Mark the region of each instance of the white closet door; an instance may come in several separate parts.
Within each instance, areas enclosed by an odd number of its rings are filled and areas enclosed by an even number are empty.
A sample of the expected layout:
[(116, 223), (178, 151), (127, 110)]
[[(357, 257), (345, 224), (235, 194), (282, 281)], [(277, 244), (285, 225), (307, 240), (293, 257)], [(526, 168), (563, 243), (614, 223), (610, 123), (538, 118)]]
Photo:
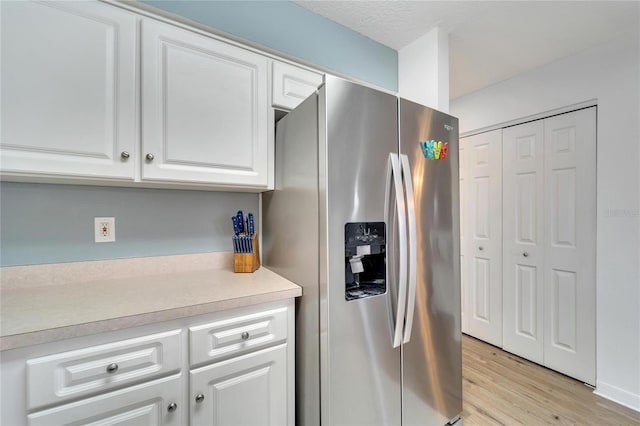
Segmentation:
[(545, 301), (544, 338), (544, 365), (590, 384), (595, 384), (595, 262), (596, 204), (596, 107), (544, 119), (545, 147), (544, 178), (545, 182), (545, 238), (544, 297)]
[(466, 254), (468, 267), (465, 280), (468, 285), (467, 293), (470, 312), (469, 319), (469, 334), (497, 346), (502, 346), (502, 249), (502, 200), (501, 191), (502, 171), (501, 146), (502, 140), (501, 129), (466, 138), (468, 179), (467, 186), (467, 202), (465, 208), (468, 215), (468, 248)]
[(459, 181), (460, 187), (459, 191), (460, 207), (460, 242), (461, 252), (460, 256), (461, 278), (461, 325), (462, 333), (470, 334), (469, 322), (470, 312), (467, 277), (469, 253), (468, 218), (468, 207), (469, 203), (468, 196), (468, 163), (466, 158), (468, 150), (466, 146), (469, 138), (461, 138), (459, 146)]
[(544, 260), (543, 235), (543, 162), (544, 156), (543, 123), (541, 120), (503, 129), (503, 207), (503, 302), (504, 310), (503, 349), (539, 363), (543, 364), (543, 264)]

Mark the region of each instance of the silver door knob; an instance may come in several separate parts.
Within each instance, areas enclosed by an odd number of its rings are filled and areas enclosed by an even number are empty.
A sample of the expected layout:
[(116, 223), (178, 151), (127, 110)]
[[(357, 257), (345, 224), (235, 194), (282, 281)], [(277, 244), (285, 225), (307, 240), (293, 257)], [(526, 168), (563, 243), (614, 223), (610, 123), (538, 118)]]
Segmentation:
[(483, 246), (479, 246), (479, 250), (482, 251), (483, 251)]
[(146, 154), (146, 159), (149, 161), (153, 161), (154, 159), (154, 155), (150, 153)]
[(203, 402), (205, 398), (203, 394), (197, 394), (195, 398), (195, 402), (198, 403), (198, 404)]
[(524, 257), (528, 257), (530, 255), (526, 252), (524, 252), (523, 255)]
[(107, 366), (106, 371), (107, 373), (112, 374), (116, 372), (119, 368), (118, 364), (114, 363), (112, 363)]
[(246, 340), (249, 339), (250, 335), (249, 333), (245, 331), (241, 335), (242, 340)]
[(175, 403), (170, 403), (167, 408), (167, 411), (171, 413), (177, 410), (177, 404)]
[(121, 154), (121, 158), (123, 159), (127, 159), (131, 156), (130, 155), (127, 151), (123, 151)]

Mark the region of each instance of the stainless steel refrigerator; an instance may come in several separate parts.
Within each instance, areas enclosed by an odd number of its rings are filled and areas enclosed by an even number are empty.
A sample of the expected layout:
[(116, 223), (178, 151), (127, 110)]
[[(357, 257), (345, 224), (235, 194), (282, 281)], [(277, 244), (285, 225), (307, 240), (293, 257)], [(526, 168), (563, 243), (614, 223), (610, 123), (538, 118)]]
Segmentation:
[(296, 303), (296, 421), (298, 425), (442, 425), (456, 420), (462, 410), (458, 147), (458, 121), (454, 117), (379, 91), (329, 76), (321, 88), (276, 124), (275, 190), (263, 195), (262, 205), (264, 265), (302, 286), (303, 294)]

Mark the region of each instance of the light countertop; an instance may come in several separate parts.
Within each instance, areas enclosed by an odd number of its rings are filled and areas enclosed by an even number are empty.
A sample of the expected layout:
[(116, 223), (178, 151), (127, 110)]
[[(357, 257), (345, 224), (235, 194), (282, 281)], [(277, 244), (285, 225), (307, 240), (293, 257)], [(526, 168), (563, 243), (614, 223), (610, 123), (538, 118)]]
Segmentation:
[[(3, 269), (0, 318), (0, 351), (24, 346), (186, 317), (249, 305), (297, 297), (303, 294), (300, 287), (262, 266), (253, 273), (234, 273), (224, 258), (211, 268), (201, 262), (191, 269), (185, 259), (194, 259), (185, 254), (179, 268), (166, 267), (176, 257), (162, 257), (165, 270), (160, 273), (150, 273), (148, 265), (127, 259), (132, 272), (113, 277), (105, 276), (105, 271), (118, 266), (118, 261), (81, 262), (77, 267), (72, 264), (56, 266), (54, 271), (48, 270), (50, 277), (42, 277), (44, 271), (39, 272), (40, 277), (29, 280), (28, 285), (16, 285), (16, 276), (33, 275), (27, 266), (21, 271)], [(90, 273), (98, 266), (103, 273)], [(68, 280), (61, 278), (61, 274), (69, 276)], [(104, 262), (112, 263), (106, 268)]]

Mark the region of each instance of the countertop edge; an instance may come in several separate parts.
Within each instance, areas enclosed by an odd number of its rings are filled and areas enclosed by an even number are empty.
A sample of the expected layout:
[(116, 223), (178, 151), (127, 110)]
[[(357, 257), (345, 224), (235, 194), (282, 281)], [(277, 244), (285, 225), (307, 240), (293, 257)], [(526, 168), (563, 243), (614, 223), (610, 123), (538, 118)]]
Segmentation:
[(302, 295), (302, 287), (292, 288), (200, 304), (180, 307), (170, 309), (127, 316), (43, 330), (0, 337), (0, 351), (4, 351), (14, 349), (66, 339), (81, 337), (106, 332), (113, 331), (184, 318), (236, 308), (298, 297)]

